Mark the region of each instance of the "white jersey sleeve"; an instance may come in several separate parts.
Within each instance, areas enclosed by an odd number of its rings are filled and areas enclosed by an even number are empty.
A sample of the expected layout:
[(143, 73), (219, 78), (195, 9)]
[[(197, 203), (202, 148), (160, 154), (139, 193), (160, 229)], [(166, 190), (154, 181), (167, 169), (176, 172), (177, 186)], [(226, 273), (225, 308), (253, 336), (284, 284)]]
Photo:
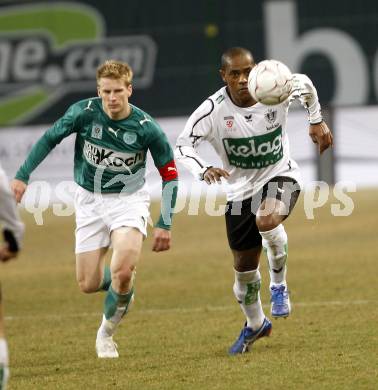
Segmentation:
[(290, 98), (290, 102), (298, 98), (303, 107), (305, 107), (308, 113), (309, 117), (308, 117), (310, 124), (316, 124), (322, 121), (321, 107), (318, 98), (317, 90), (308, 76), (304, 74), (293, 74), (293, 89)]
[(203, 174), (211, 165), (200, 157), (196, 150), (200, 143), (205, 140), (211, 142), (212, 137), (212, 131), (213, 127), (211, 114), (214, 109), (214, 102), (209, 98), (202, 103), (191, 115), (188, 120), (183, 131), (178, 138), (176, 143), (175, 156), (178, 162), (185, 166), (194, 176), (200, 179), (203, 179)]

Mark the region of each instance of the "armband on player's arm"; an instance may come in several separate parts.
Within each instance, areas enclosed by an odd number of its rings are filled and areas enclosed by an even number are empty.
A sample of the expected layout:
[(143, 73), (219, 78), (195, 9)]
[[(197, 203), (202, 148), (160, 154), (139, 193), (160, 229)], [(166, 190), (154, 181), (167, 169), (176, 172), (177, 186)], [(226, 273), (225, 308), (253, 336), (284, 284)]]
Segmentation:
[(305, 107), (308, 113), (308, 119), (311, 124), (317, 124), (322, 122), (323, 120), (321, 112), (321, 107), (318, 98), (317, 90), (316, 89), (309, 77), (303, 74), (293, 74), (293, 85), (292, 98), (299, 98), (300, 101), (303, 107)]
[(159, 219), (155, 226), (163, 229), (170, 230), (172, 223), (172, 218), (174, 210), (176, 203), (178, 188), (178, 176), (177, 169), (173, 160), (172, 160), (166, 164), (162, 167), (158, 168), (160, 174), (162, 178), (162, 188), (161, 207), (161, 211)]

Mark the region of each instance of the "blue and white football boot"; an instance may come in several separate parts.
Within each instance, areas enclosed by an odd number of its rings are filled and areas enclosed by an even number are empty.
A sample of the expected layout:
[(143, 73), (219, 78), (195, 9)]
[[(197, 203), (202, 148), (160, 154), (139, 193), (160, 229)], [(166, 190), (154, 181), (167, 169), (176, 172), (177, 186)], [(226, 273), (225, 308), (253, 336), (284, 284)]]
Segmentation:
[(271, 299), (271, 313), (272, 317), (277, 318), (284, 318), (288, 317), (291, 311), (291, 306), (290, 302), (289, 293), (285, 284), (278, 285), (274, 285), (270, 287)]
[(241, 332), (239, 337), (229, 349), (229, 354), (232, 355), (241, 354), (245, 353), (249, 351), (249, 346), (253, 344), (257, 340), (262, 337), (266, 337), (270, 336), (272, 329), (272, 325), (269, 319), (265, 318), (263, 323), (261, 327), (256, 331), (254, 331), (249, 327), (245, 324)]

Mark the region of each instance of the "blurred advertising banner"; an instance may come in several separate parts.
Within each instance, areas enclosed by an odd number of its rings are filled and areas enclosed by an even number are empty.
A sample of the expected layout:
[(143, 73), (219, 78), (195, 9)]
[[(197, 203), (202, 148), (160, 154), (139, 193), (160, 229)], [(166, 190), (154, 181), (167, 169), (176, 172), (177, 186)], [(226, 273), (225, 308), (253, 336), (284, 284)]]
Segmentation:
[(282, 60), (295, 72), (307, 73), (317, 86), (321, 102), (338, 106), (357, 106), (378, 103), (378, 49), (377, 45), (378, 27), (378, 10), (376, 0), (363, 1), (343, 0), (309, 2), (289, 0), (244, 1), (236, 8), (232, 0), (178, 2), (171, 0), (164, 2), (144, 1), (143, 6), (137, 2), (109, 0), (50, 1), (3, 1), (0, 5), (0, 126), (51, 123), (73, 102), (96, 94), (95, 72), (98, 65), (108, 58), (118, 59), (130, 63), (135, 73), (132, 102), (157, 117), (187, 115), (205, 99), (222, 85), (218, 72), (222, 52), (231, 46), (243, 46), (251, 49), (257, 62), (268, 57)]
[[(355, 108), (340, 108), (335, 110), (335, 123), (334, 134), (337, 141), (335, 145), (335, 158), (336, 182), (345, 181), (352, 182), (361, 187), (378, 185), (377, 162), (378, 138), (376, 134), (376, 121), (378, 110), (378, 106)], [(290, 111), (287, 125), (291, 155), (299, 164), (305, 185), (317, 180), (316, 164), (318, 155), (316, 146), (312, 142), (308, 134), (308, 128), (307, 115), (303, 109), (294, 109)], [(0, 134), (0, 162), (8, 176), (12, 179), (33, 145), (46, 129), (46, 126), (24, 126), (17, 128), (11, 127), (1, 129)], [(73, 180), (73, 166), (75, 135), (73, 134), (57, 145), (31, 176), (30, 183), (37, 182), (47, 182), (52, 193), (55, 188)], [(159, 123), (167, 135), (169, 141), (173, 148), (179, 134), (185, 126), (187, 117), (158, 118)], [(186, 169), (179, 165), (180, 191), (186, 193), (191, 189), (197, 192), (207, 192), (210, 187), (194, 178)], [(161, 178), (148, 153), (147, 166), (147, 181), (152, 196), (157, 199), (161, 194)], [(199, 152), (211, 165), (218, 166), (222, 163), (209, 143), (205, 142), (199, 146)], [(222, 186), (213, 186), (210, 188), (222, 192)]]

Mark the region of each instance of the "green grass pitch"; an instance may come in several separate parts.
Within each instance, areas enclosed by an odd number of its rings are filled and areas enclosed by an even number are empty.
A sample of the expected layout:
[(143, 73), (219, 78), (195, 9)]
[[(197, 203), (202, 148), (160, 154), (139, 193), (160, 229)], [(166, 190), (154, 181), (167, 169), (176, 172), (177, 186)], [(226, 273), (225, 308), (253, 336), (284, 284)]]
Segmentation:
[[(23, 253), (17, 260), (0, 267), (6, 315), (6, 324), (10, 353), (11, 377), (8, 390), (76, 389), (133, 389), (137, 390), (180, 389), (333, 389), (374, 389), (378, 381), (378, 343), (377, 246), (378, 219), (377, 208), (378, 190), (364, 190), (351, 194), (355, 207), (350, 217), (333, 217), (330, 208), (335, 199), (315, 211), (315, 220), (305, 219), (302, 199), (285, 224), (289, 237), (288, 281), (293, 307), (292, 315), (287, 319), (274, 320), (272, 336), (258, 341), (249, 354), (232, 358), (227, 355), (227, 349), (238, 335), (244, 320), (232, 292), (233, 274), (231, 257), (227, 244), (223, 217), (210, 217), (202, 211), (199, 216), (188, 216), (184, 210), (175, 216), (172, 250), (158, 254), (151, 252), (151, 238), (146, 240), (137, 273), (135, 305), (119, 329), (115, 339), (119, 343), (120, 358), (116, 360), (97, 360), (94, 347), (96, 332), (101, 318), (103, 297), (101, 293), (89, 295), (80, 293), (75, 280), (74, 241), (74, 217), (57, 217), (50, 213), (44, 215), (44, 226), (36, 226), (31, 215), (23, 213), (27, 228)], [(262, 282), (262, 296), (265, 312), (269, 314), (268, 278), (266, 261), (264, 255), (261, 262)], [(154, 204), (152, 213), (156, 216), (158, 209)]]

